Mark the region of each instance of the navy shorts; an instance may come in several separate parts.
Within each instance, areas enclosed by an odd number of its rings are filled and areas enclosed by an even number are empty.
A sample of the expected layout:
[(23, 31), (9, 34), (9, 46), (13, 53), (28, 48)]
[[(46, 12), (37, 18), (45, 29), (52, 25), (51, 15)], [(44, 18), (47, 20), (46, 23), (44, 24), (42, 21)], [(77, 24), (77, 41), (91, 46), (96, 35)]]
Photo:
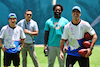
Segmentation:
[(82, 57), (78, 57), (69, 55), (67, 55), (66, 62), (66, 67), (73, 67), (73, 66), (76, 62), (77, 60), (78, 62), (80, 67), (89, 67), (89, 58)]
[(11, 62), (12, 59), (13, 61), (13, 65), (15, 66), (19, 66), (20, 64), (20, 57), (19, 53), (21, 52), (14, 53), (8, 54), (10, 53), (4, 52), (4, 66), (10, 66)]

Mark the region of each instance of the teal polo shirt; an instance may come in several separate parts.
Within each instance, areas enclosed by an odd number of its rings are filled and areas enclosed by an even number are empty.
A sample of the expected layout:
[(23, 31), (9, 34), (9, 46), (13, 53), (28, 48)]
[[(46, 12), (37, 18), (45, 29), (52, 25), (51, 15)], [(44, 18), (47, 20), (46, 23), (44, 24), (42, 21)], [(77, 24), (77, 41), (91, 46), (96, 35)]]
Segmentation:
[(60, 42), (63, 31), (64, 26), (69, 22), (68, 20), (63, 17), (62, 17), (58, 19), (57, 19), (53, 17), (51, 18), (46, 21), (44, 30), (47, 31), (49, 31), (48, 46), (60, 46)]

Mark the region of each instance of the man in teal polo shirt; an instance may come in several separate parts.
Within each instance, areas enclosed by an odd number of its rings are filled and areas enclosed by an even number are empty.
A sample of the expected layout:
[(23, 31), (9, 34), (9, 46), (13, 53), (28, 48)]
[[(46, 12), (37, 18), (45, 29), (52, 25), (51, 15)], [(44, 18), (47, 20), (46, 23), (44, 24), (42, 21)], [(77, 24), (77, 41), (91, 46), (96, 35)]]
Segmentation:
[(59, 4), (57, 4), (53, 6), (54, 16), (49, 19), (46, 21), (44, 31), (45, 29), (44, 41), (45, 47), (44, 45), (44, 50), (46, 50), (48, 45), (48, 50), (49, 50), (48, 55), (48, 67), (54, 67), (54, 64), (56, 56), (58, 57), (58, 59), (60, 67), (64, 67), (64, 60), (62, 60), (59, 58), (60, 52), (60, 42), (63, 31), (64, 26), (68, 23), (68, 20), (61, 16), (61, 14), (63, 10), (63, 6)]

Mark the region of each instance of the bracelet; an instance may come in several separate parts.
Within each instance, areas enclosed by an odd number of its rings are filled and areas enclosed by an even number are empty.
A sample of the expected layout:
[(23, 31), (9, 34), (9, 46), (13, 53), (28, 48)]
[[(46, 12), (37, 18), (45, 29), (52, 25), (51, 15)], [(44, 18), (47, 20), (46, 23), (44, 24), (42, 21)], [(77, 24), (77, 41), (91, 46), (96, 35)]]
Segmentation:
[(93, 49), (93, 47), (89, 47), (92, 49)]

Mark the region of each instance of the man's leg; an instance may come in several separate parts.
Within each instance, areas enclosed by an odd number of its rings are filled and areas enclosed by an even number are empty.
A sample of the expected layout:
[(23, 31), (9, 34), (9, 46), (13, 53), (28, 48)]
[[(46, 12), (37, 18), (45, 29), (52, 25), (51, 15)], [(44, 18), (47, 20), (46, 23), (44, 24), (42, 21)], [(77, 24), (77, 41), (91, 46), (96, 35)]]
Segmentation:
[(57, 52), (56, 50), (57, 54), (59, 63), (59, 67), (64, 67), (64, 60), (61, 60), (59, 56), (60, 54), (60, 47), (56, 47)]
[(6, 52), (4, 52), (4, 67), (6, 67), (10, 66), (11, 62), (12, 55)]
[(49, 50), (48, 55), (48, 67), (54, 67), (54, 64), (56, 56), (56, 51), (55, 47), (49, 46), (48, 49)]
[(66, 67), (66, 60), (67, 54), (63, 52), (64, 54), (64, 67)]
[(20, 52), (16, 52), (18, 53), (14, 53), (12, 54), (13, 58), (12, 56), (13, 64), (15, 67), (19, 67), (20, 63), (20, 54), (19, 56)]
[(29, 51), (30, 57), (31, 57), (33, 62), (35, 66), (35, 67), (39, 67), (39, 63), (36, 57), (36, 54), (34, 48), (34, 44), (30, 44), (32, 45), (29, 45)]
[(89, 58), (81, 57), (78, 59), (78, 62), (80, 66), (81, 67), (89, 67)]
[(23, 67), (27, 67), (27, 52), (28, 48), (27, 44), (25, 44), (22, 50), (22, 61)]
[(73, 66), (76, 62), (77, 61), (77, 57), (69, 55), (67, 55), (66, 62), (66, 67), (73, 67)]

